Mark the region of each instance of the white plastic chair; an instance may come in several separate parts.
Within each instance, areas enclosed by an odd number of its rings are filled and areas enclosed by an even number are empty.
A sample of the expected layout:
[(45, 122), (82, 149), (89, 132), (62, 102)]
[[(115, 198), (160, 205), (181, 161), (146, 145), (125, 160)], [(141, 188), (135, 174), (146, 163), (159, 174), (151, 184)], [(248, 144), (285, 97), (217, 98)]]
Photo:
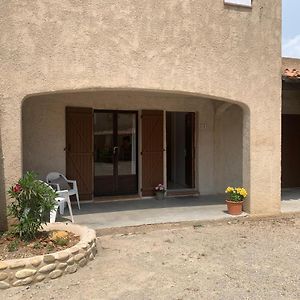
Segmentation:
[(61, 188), (57, 183), (51, 181), (54, 181), (60, 178), (60, 177), (62, 178), (68, 183), (72, 185), (72, 188), (68, 189), (68, 192), (69, 196), (75, 195), (77, 200), (78, 208), (80, 209), (79, 195), (78, 192), (77, 184), (76, 180), (69, 180), (62, 174), (58, 172), (50, 172), (46, 177), (46, 179), (47, 183), (53, 185), (51, 186), (56, 186), (56, 190), (60, 192)]
[(68, 190), (65, 190), (55, 191), (54, 188), (51, 186), (52, 185), (42, 181), (41, 182), (49, 187), (54, 190), (58, 195), (59, 196), (55, 198), (56, 204), (53, 210), (51, 211), (50, 212), (50, 223), (55, 223), (56, 218), (57, 214), (58, 206), (60, 209), (60, 214), (63, 216), (65, 203), (67, 203), (69, 209), (70, 217), (71, 215), (71, 220), (74, 224), (74, 219), (72, 210), (71, 203), (69, 196)]
[(59, 196), (55, 198), (57, 204), (54, 209), (50, 212), (50, 223), (55, 223), (57, 212), (58, 206), (60, 209), (60, 214), (63, 216), (65, 203), (67, 203), (69, 210), (71, 218), (72, 223), (74, 223), (74, 219), (72, 211), (71, 203), (67, 189), (62, 191), (58, 191), (56, 192), (60, 195)]

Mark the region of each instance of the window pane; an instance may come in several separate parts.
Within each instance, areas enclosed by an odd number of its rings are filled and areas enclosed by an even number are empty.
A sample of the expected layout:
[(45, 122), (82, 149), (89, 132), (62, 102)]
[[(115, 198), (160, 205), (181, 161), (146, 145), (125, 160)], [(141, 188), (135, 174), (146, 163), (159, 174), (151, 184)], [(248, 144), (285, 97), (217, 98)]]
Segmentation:
[(94, 118), (94, 151), (95, 171), (95, 176), (102, 176), (113, 175), (113, 113), (100, 113), (95, 113)]
[(132, 113), (119, 113), (118, 116), (118, 175), (136, 175), (136, 115)]

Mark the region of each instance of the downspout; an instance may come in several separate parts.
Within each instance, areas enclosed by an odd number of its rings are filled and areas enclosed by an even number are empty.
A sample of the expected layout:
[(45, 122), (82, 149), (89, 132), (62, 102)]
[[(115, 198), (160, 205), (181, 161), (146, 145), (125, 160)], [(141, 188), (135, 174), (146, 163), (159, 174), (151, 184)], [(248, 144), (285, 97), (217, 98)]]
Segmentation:
[(7, 216), (6, 197), (5, 177), (4, 176), (4, 160), (2, 146), (2, 114), (3, 110), (1, 104), (0, 111), (0, 231), (6, 231), (8, 228)]

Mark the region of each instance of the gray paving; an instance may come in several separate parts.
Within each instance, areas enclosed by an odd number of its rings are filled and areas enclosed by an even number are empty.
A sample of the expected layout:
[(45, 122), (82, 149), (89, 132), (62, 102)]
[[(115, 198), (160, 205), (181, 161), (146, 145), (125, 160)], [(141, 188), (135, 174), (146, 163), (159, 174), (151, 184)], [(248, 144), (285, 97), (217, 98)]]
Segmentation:
[(300, 212), (300, 188), (292, 188), (290, 189), (283, 189), (282, 192), (281, 212), (286, 213)]
[(83, 224), (95, 229), (151, 224), (188, 221), (199, 220), (218, 220), (226, 218), (232, 218), (233, 216), (228, 215), (226, 209), (226, 204), (224, 203), (225, 195), (211, 195), (213, 196), (183, 197), (178, 197), (170, 198), (160, 201), (153, 199), (145, 199), (109, 202), (104, 202), (82, 203), (80, 211), (74, 206), (73, 212), (76, 223)]
[[(121, 201), (109, 202), (98, 202), (86, 203), (82, 202), (80, 210), (73, 204), (73, 212), (76, 223), (85, 225), (95, 229), (116, 227), (133, 226), (148, 224), (168, 223), (172, 222), (218, 220), (228, 218), (232, 218), (235, 216), (228, 215), (226, 209), (226, 204), (224, 203), (225, 195), (210, 195), (206, 196), (196, 196), (165, 198), (162, 202), (154, 199), (142, 199)], [(282, 213), (300, 212), (300, 188), (298, 189), (284, 189), (282, 192)], [(66, 214), (63, 219), (68, 218), (68, 211), (66, 208)], [(243, 213), (244, 217), (247, 214)]]

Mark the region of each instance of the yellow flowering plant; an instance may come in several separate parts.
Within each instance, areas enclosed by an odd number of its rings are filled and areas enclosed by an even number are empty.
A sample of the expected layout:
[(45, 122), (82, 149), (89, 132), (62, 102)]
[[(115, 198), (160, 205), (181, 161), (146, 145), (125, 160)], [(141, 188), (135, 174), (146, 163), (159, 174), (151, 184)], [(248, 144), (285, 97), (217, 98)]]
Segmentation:
[(225, 193), (229, 195), (229, 199), (227, 200), (235, 202), (240, 202), (244, 200), (247, 196), (248, 195), (246, 189), (242, 187), (227, 187), (227, 190), (226, 188)]

